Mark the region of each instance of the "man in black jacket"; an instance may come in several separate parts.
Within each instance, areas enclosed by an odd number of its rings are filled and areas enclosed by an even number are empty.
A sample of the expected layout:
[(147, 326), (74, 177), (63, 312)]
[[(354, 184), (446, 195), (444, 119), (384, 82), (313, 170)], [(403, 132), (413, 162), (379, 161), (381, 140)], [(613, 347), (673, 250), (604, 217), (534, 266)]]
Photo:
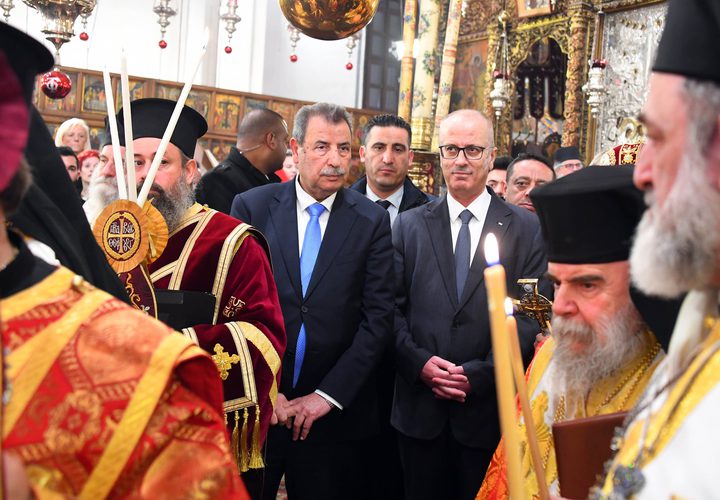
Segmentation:
[(237, 144), (222, 163), (202, 177), (196, 188), (196, 202), (229, 215), (233, 198), (238, 194), (258, 186), (281, 181), (274, 172), (282, 167), (288, 145), (289, 137), (287, 126), (281, 115), (269, 109), (256, 109), (245, 115), (239, 126)]
[(414, 152), (410, 149), (411, 137), (411, 126), (403, 119), (395, 115), (386, 114), (373, 117), (366, 125), (363, 134), (363, 145), (359, 148), (360, 158), (364, 163), (366, 175), (350, 187), (364, 194), (372, 201), (376, 202), (388, 210), (392, 227), (398, 213), (423, 205), (434, 198), (419, 190), (407, 176)]

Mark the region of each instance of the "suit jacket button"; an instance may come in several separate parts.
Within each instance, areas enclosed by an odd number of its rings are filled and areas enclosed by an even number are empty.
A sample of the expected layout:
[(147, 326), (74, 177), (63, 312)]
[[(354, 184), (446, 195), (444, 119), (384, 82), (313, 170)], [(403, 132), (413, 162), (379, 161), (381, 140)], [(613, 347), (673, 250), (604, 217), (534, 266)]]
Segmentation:
[(305, 306), (301, 306), (301, 311), (302, 313), (306, 313), (308, 312), (308, 308)]

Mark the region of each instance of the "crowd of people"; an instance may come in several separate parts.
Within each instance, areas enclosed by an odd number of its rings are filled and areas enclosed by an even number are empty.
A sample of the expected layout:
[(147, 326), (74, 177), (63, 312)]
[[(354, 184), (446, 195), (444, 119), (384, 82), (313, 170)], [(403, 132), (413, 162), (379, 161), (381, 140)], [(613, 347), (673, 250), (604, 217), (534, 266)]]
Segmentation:
[[(483, 244), (490, 233), (497, 239), (509, 296), (520, 299), (518, 280), (536, 280), (538, 293), (553, 300), (551, 331), (544, 331), (533, 317), (517, 314), (520, 353), (525, 366), (532, 421), (518, 411), (523, 498), (568, 496), (559, 469), (584, 456), (564, 457), (553, 438), (554, 424), (626, 413), (612, 440), (591, 453), (611, 458), (586, 496), (599, 499), (714, 498), (713, 462), (720, 436), (712, 424), (720, 401), (718, 295), (720, 275), (720, 72), (717, 68), (720, 5), (712, 0), (671, 0), (641, 119), (648, 137), (635, 166), (584, 166), (578, 147), (559, 147), (552, 160), (532, 153), (498, 158), (492, 121), (475, 109), (454, 110), (439, 123), (439, 157), (446, 193), (438, 197), (422, 192), (410, 179), (412, 128), (402, 117), (378, 114), (364, 126), (359, 154), (366, 174), (350, 186), (345, 185), (352, 158), (352, 120), (343, 106), (322, 102), (304, 106), (295, 115), (291, 134), (282, 116), (268, 109), (252, 110), (241, 119), (236, 145), (218, 166), (201, 176), (193, 153), (208, 127), (204, 117), (185, 105), (156, 172), (151, 167), (176, 104), (172, 100), (139, 99), (106, 120), (121, 130), (114, 150), (108, 135), (98, 150), (91, 150), (87, 125), (76, 118), (61, 124), (54, 141), (30, 100), (36, 75), (52, 66), (52, 56), (38, 41), (0, 22), (0, 255), (0, 322), (2, 334), (2, 485), (6, 498), (276, 498), (283, 483), (290, 499), (383, 498), (434, 499), (509, 498), (514, 476), (498, 418), (497, 385), (486, 288)], [(122, 194), (118, 171), (133, 167), (139, 192), (148, 180), (149, 199), (168, 229), (162, 252), (137, 268), (154, 290), (159, 321), (133, 307), (136, 274), (113, 271), (90, 230)], [(134, 163), (125, 166), (123, 125), (126, 112), (132, 118)]]

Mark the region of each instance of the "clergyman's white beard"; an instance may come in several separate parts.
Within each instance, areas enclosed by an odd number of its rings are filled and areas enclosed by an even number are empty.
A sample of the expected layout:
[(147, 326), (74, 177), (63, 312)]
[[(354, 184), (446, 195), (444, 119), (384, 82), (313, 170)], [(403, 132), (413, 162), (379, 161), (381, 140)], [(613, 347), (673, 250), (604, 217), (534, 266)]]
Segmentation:
[(88, 198), (83, 207), (91, 227), (104, 208), (114, 201), (118, 200), (118, 194), (117, 179), (114, 177), (105, 177), (100, 175), (100, 169), (96, 168), (91, 178), (88, 190)]
[(702, 289), (708, 285), (717, 265), (716, 253), (720, 248), (720, 195), (707, 181), (705, 171), (706, 160), (699, 154), (688, 151), (683, 155), (674, 186), (662, 206), (655, 203), (653, 192), (646, 194), (646, 201), (649, 206), (638, 227), (630, 258), (632, 279), (638, 288), (646, 293), (666, 297), (676, 297), (692, 289)]
[[(598, 382), (622, 369), (644, 348), (647, 341), (643, 332), (645, 325), (633, 304), (629, 303), (613, 317), (604, 317), (596, 331), (584, 322), (564, 318), (556, 315), (552, 320), (552, 334), (556, 344), (548, 369), (550, 380), (549, 401), (555, 409), (561, 396), (565, 396), (566, 418), (572, 418), (577, 412), (578, 406), (583, 404), (590, 391)], [(586, 347), (578, 354), (573, 348), (578, 342)]]

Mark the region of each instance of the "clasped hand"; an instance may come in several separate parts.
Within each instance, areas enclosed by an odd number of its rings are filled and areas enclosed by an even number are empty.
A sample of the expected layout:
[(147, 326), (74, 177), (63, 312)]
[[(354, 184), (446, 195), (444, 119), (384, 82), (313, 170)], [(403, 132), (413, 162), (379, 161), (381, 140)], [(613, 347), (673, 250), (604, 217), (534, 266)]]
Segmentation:
[(441, 399), (453, 400), (459, 402), (464, 403), (471, 388), (469, 381), (462, 366), (458, 366), (451, 362), (437, 356), (432, 356), (426, 363), (423, 368), (420, 375), (421, 380), (429, 387), (430, 387), (436, 398)]
[(332, 409), (326, 400), (319, 395), (315, 393), (289, 400), (281, 393), (279, 392), (271, 420), (271, 425), (283, 425), (293, 431), (293, 440), (301, 439), (302, 440), (306, 439), (314, 422), (328, 413)]

